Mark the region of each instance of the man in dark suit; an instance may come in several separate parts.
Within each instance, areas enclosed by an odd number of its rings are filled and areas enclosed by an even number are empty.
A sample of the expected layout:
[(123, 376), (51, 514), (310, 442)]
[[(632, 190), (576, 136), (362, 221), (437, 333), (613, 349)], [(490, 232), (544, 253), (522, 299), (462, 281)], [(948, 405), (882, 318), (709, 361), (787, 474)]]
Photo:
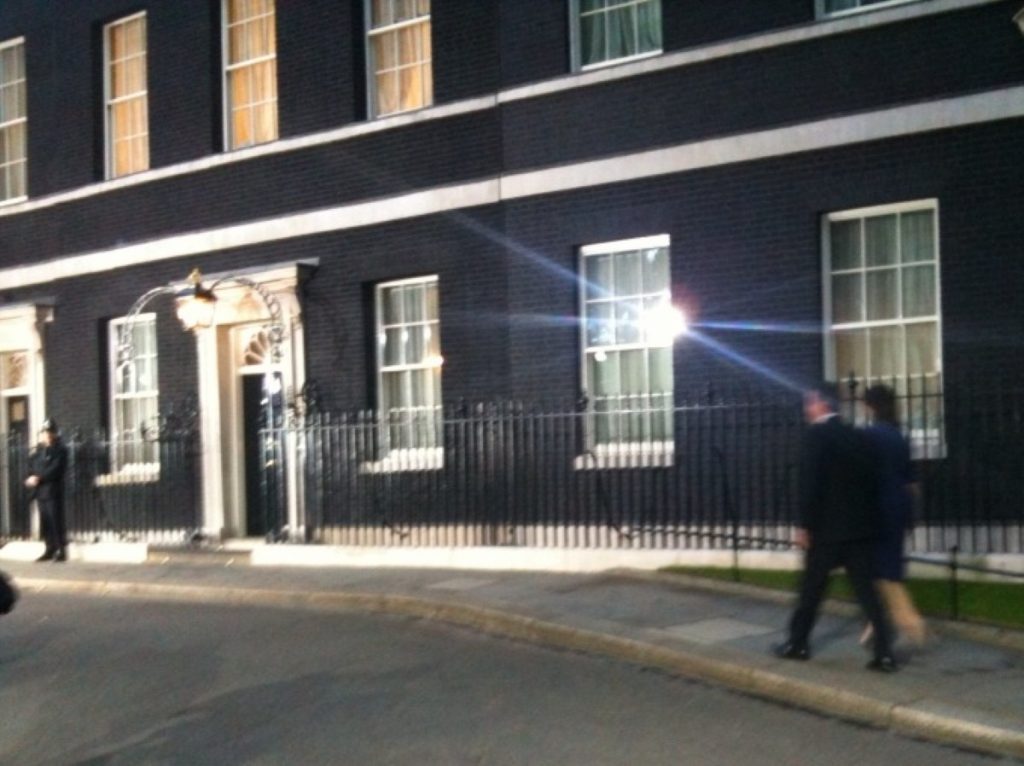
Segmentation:
[(882, 672), (891, 672), (897, 669), (892, 653), (892, 631), (873, 584), (875, 543), (880, 531), (879, 504), (879, 479), (874, 455), (863, 434), (841, 421), (837, 414), (837, 387), (833, 384), (825, 383), (806, 393), (804, 399), (804, 416), (808, 424), (802, 448), (801, 467), (800, 527), (797, 531), (797, 544), (806, 550), (805, 567), (797, 606), (789, 625), (789, 640), (775, 649), (776, 655), (788, 659), (805, 660), (810, 658), (809, 639), (831, 571), (839, 567), (845, 568), (858, 601), (875, 630), (874, 657), (867, 668)]
[(42, 533), (46, 547), (43, 555), (37, 560), (62, 562), (66, 560), (66, 530), (64, 508), (64, 477), (67, 465), (67, 449), (61, 441), (56, 422), (48, 417), (42, 427), (42, 443), (36, 453), (31, 472), (24, 484), (31, 489), (39, 506)]

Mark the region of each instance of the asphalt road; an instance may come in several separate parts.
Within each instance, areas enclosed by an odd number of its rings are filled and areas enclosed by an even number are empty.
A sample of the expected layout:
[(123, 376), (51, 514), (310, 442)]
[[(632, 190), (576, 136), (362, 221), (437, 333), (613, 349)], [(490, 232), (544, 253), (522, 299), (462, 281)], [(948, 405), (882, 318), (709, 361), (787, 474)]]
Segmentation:
[(769, 764), (991, 766), (1002, 761), (844, 723), (610, 661), (529, 646), (418, 620), (372, 615), (172, 604), (90, 597), (31, 595), (0, 623), (0, 764), (75, 764), (95, 766), (126, 764), (552, 764), (718, 765)]

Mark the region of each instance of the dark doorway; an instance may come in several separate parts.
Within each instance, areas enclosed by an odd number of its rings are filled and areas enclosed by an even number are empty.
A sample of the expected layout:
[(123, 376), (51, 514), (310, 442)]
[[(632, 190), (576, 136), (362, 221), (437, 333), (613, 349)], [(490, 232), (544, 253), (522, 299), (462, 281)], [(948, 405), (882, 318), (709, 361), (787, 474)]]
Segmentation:
[(30, 499), (29, 492), (24, 485), (24, 480), (28, 473), (28, 457), (32, 446), (29, 422), (29, 400), (27, 396), (5, 397), (5, 404), (7, 429), (5, 451), (6, 463), (4, 467), (5, 476), (6, 494), (4, 498), (7, 525), (10, 535), (25, 537), (30, 534)]
[(285, 519), (283, 444), (283, 437), (278, 430), (283, 424), (282, 376), (278, 373), (270, 374), (247, 374), (242, 376), (242, 405), (245, 478), (246, 536), (263, 537), (279, 534)]

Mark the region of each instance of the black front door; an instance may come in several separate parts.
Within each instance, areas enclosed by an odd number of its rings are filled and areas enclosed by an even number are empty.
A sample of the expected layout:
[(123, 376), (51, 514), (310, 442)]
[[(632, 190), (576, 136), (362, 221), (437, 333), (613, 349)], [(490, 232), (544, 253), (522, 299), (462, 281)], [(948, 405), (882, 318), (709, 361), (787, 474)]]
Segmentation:
[(280, 533), (285, 521), (283, 434), (279, 430), (283, 424), (282, 378), (278, 372), (272, 375), (260, 374), (248, 374), (242, 376), (242, 403), (245, 480), (246, 534), (252, 537), (274, 536)]

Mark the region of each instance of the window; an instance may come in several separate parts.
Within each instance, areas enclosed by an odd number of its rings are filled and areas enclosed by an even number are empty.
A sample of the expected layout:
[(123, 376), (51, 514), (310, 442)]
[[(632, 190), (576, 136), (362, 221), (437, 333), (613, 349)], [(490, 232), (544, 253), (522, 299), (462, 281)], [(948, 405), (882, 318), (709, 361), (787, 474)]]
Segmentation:
[[(113, 469), (120, 470), (132, 465), (157, 463), (159, 459), (157, 444), (152, 438), (152, 429), (157, 427), (158, 401), (157, 375), (158, 375), (155, 314), (143, 314), (130, 323), (124, 318), (112, 320), (109, 324), (109, 338), (111, 401), (111, 437)], [(122, 335), (126, 332), (131, 332), (132, 352), (131, 358), (128, 362), (119, 358)]]
[(105, 90), (106, 112), (107, 177), (112, 178), (149, 169), (146, 22), (146, 15), (142, 13), (119, 20), (106, 26), (104, 31), (105, 45)]
[(931, 201), (830, 214), (825, 223), (826, 316), (828, 325), (827, 352), (828, 375), (834, 380), (844, 380), (851, 376), (864, 386), (880, 381), (894, 386), (902, 400), (902, 416), (918, 446), (939, 436), (942, 413), (942, 376), (937, 205)]
[(583, 362), (583, 379), (589, 414), (589, 446), (599, 450), (617, 445), (646, 445), (663, 449), (672, 442), (673, 375), (672, 367), (674, 331), (671, 319), (671, 304), (668, 236), (646, 238), (586, 246), (581, 249)]
[(433, 104), (432, 54), (430, 0), (368, 0), (368, 41), (371, 102), (371, 114), (378, 116), (421, 108)]
[(438, 281), (436, 276), (378, 284), (376, 294), (379, 401), (385, 452), (396, 450), (433, 450), (442, 446), (441, 415), (441, 366), (438, 297)]
[(274, 0), (224, 0), (225, 26), (224, 38), (227, 145), (231, 150), (275, 140), (278, 136), (276, 45), (275, 9)]
[(920, 0), (816, 0), (818, 18), (837, 16), (885, 7), (905, 4), (909, 2), (916, 2)]
[(27, 126), (24, 51), (24, 41), (20, 39), (0, 44), (0, 201), (15, 201), (26, 197), (26, 132)]
[(574, 62), (576, 68), (581, 69), (632, 58), (661, 53), (662, 46), (661, 0), (571, 0), (574, 35)]

